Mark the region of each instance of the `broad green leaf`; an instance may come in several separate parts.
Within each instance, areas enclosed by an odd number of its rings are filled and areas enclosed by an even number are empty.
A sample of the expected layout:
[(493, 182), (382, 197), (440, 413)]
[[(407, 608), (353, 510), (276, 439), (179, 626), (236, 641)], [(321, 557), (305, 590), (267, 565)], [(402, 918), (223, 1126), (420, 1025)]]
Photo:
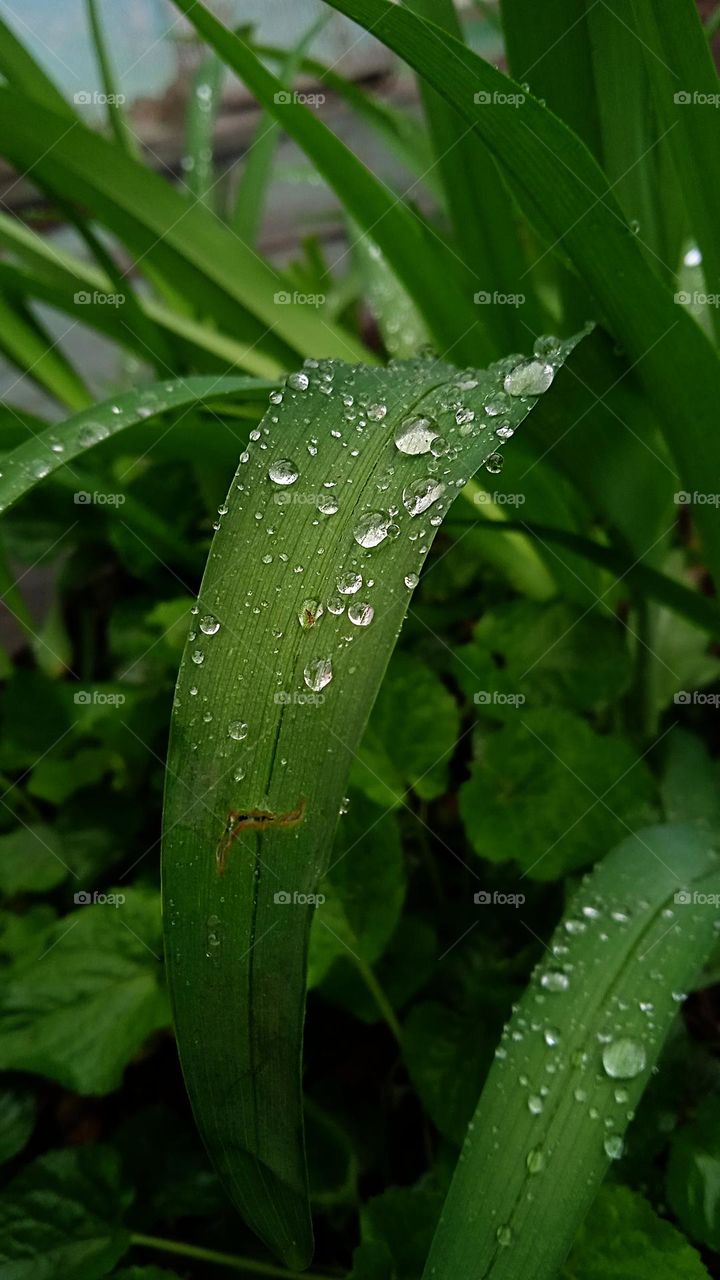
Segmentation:
[(393, 1276), (398, 1280), (414, 1280), (420, 1273), (432, 1236), (432, 1232), (442, 1205), (443, 1197), (441, 1189), (429, 1176), (414, 1187), (392, 1187), (366, 1204), (361, 1212), (361, 1229), (363, 1242), (386, 1245), (393, 1260)]
[[(708, 341), (673, 299), (673, 295), (648, 264), (599, 167), (581, 141), (540, 102), (428, 20), (420, 20), (406, 8), (383, 0), (327, 0), (333, 7), (364, 26), (396, 52), (459, 111), (492, 152), (514, 194), (549, 246), (565, 253), (585, 283), (605, 324), (621, 343), (663, 425), (667, 442), (686, 488), (705, 493), (708, 474), (720, 474), (720, 442), (713, 426), (720, 393), (720, 362)], [(697, 506), (695, 514), (713, 570), (720, 571), (720, 526), (711, 507)], [(509, 110), (507, 93), (523, 94), (524, 101)]]
[(114, 1134), (113, 1144), (120, 1152), (124, 1175), (136, 1192), (132, 1223), (137, 1229), (150, 1230), (159, 1223), (184, 1218), (207, 1217), (227, 1210), (227, 1201), (189, 1117), (161, 1105), (144, 1107), (130, 1117)]
[(666, 1187), (669, 1204), (683, 1228), (693, 1240), (717, 1252), (720, 1245), (720, 1103), (717, 1098), (711, 1098), (700, 1108), (694, 1120), (680, 1129), (673, 1137), (669, 1162), (666, 1173)]
[(587, 866), (627, 831), (654, 818), (655, 787), (648, 768), (628, 742), (614, 735), (599, 735), (583, 719), (558, 708), (536, 711), (519, 706), (515, 710), (515, 719), (501, 730), (482, 737), (470, 779), (460, 787), (460, 809), (468, 837), (475, 851), (488, 861), (518, 863), (525, 874), (536, 880), (554, 880), (569, 871)]
[(450, 761), (460, 732), (460, 714), (455, 699), (428, 665), (412, 656), (398, 652), (393, 658), (373, 711), (351, 774), (353, 783), (379, 804), (391, 807), (403, 803), (409, 790), (413, 789), (420, 798), (428, 800), (442, 794), (447, 788)]
[[(222, 402), (226, 397), (253, 398), (264, 396), (273, 384), (256, 379), (243, 377), (218, 379), (205, 377), (149, 386), (141, 391), (130, 392), (78, 414), (61, 425), (54, 425), (20, 445), (4, 458), (0, 480), (0, 512), (4, 511), (44, 479), (93, 447), (119, 432), (148, 421), (164, 413), (197, 407), (209, 402)], [(81, 505), (90, 498), (80, 490)]]
[[(336, 190), (344, 206), (360, 226), (376, 242), (418, 306), (443, 352), (451, 348), (454, 359), (479, 360), (497, 355), (497, 346), (473, 301), (475, 287), (473, 274), (435, 231), (432, 235), (420, 217), (373, 175), (325, 125), (310, 108), (301, 103), (288, 101), (281, 81), (266, 70), (249, 45), (217, 21), (199, 0), (172, 0), (200, 34), (243, 81), (266, 110), (272, 113), (301, 147), (330, 186)], [(327, 351), (327, 340), (313, 354), (340, 354)]]
[(9, 898), (25, 892), (40, 893), (50, 891), (65, 880), (69, 870), (57, 845), (57, 839), (51, 827), (43, 824), (21, 826), (11, 833), (0, 836), (0, 892)]
[(36, 1106), (34, 1097), (30, 1090), (7, 1086), (0, 1089), (0, 1164), (5, 1163), (23, 1150), (32, 1135), (36, 1118)]
[[(315, 894), (330, 860), (331, 843), (351, 764), (438, 521), (465, 480), (495, 453), (497, 438), (474, 424), (511, 372), (519, 378), (527, 363), (514, 357), (472, 377), (428, 359), (382, 371), (312, 361), (273, 402), (233, 481), (208, 563), (176, 690), (165, 799), (163, 869), (169, 973), (181, 1059), (198, 1126), (234, 1202), (255, 1230), (292, 1266), (307, 1265), (312, 1246), (302, 1142), (300, 1065), (307, 943)], [(508, 396), (508, 421), (519, 426), (535, 399)], [(444, 442), (437, 459), (431, 453), (432, 421)], [(559, 363), (573, 343), (557, 351)]]
[(476, 1023), (454, 1010), (435, 1002), (424, 1002), (413, 1007), (403, 1029), (403, 1054), (414, 1086), (427, 1113), (441, 1133), (457, 1144), (461, 1144), (493, 1055), (493, 1044), (479, 1037)]
[(498, 1046), (496, 1058), (468, 1132), (423, 1276), (451, 1280), (470, 1273), (492, 1280), (554, 1280), (613, 1159), (622, 1154), (628, 1120), (644, 1090), (678, 1008), (678, 994), (688, 990), (715, 942), (717, 913), (706, 897), (720, 888), (720, 860), (694, 828), (678, 826), (646, 828), (628, 837), (583, 881)]
[(624, 1186), (607, 1186), (602, 1189), (578, 1235), (570, 1255), (557, 1280), (707, 1280), (708, 1273), (699, 1255), (672, 1224), (658, 1215), (641, 1195)]
[(702, 739), (681, 729), (676, 729), (669, 738), (661, 789), (662, 798), (666, 817), (669, 822), (701, 822), (711, 831), (720, 830), (720, 773), (716, 761), (711, 758)]
[(515, 601), (486, 612), (475, 628), (472, 641), (456, 650), (455, 673), (468, 698), (476, 703), (479, 714), (501, 720), (518, 720), (518, 706), (533, 710), (546, 706), (565, 706), (575, 710), (594, 710), (620, 697), (632, 678), (631, 658), (622, 628), (595, 613), (583, 612), (559, 601), (544, 606), (527, 601)]
[(97, 905), (89, 905), (93, 894), (85, 888), (75, 890), (76, 900), (89, 902), (59, 921), (44, 934), (42, 955), (18, 958), (6, 978), (0, 998), (0, 1070), (21, 1070), (43, 1075), (78, 1093), (106, 1094), (121, 1083), (123, 1071), (151, 1033), (168, 1024), (167, 1000), (161, 984), (160, 931), (156, 897), (136, 887), (99, 897)]
[(122, 1184), (117, 1156), (111, 1149), (99, 1146), (78, 1146), (49, 1152), (22, 1170), (0, 1195), (0, 1274), (10, 1280), (101, 1280), (128, 1249), (131, 1238), (120, 1222), (132, 1196)]

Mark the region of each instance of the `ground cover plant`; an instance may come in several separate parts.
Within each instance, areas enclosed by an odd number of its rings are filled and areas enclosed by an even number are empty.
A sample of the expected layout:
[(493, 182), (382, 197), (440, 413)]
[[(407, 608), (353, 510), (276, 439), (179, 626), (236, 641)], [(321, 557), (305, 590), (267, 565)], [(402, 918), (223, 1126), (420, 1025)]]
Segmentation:
[[(716, 15), (690, 0), (572, 0), (477, 7), (504, 43), (503, 71), (475, 53), (451, 0), (331, 0), (327, 5), (379, 38), (417, 77), (418, 110), (401, 109), (314, 57), (315, 24), (296, 48), (274, 48), (220, 22), (201, 0), (172, 0), (202, 54), (189, 92), (183, 173), (168, 172), (136, 135), (95, 0), (86, 11), (109, 112), (101, 130), (69, 103), (10, 26), (0, 22), (0, 154), (37, 193), (25, 211), (0, 211), (0, 350), (47, 411), (32, 414), (12, 384), (0, 411), (0, 554), (8, 643), (0, 654), (0, 963), (0, 1280), (155, 1280), (223, 1274), (363, 1280), (691, 1280), (720, 1275), (720, 1090), (717, 982), (720, 888), (718, 779), (720, 404)], [(290, 138), (343, 211), (345, 246), (332, 256), (314, 227), (282, 266), (260, 251), (261, 231), (282, 135)], [(215, 123), (231, 72), (262, 108), (253, 144), (229, 172), (215, 163)], [(320, 107), (332, 96), (398, 165), (393, 189), (332, 132)], [(53, 328), (59, 321), (116, 351), (121, 372), (103, 396)], [(41, 231), (43, 219), (72, 230), (74, 248)]]

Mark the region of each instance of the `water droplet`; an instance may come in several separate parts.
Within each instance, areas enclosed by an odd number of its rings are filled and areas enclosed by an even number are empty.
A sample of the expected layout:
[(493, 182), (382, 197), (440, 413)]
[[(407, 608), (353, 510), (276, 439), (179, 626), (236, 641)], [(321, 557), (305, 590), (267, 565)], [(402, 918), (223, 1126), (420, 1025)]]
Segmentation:
[(537, 1147), (530, 1151), (526, 1159), (526, 1167), (531, 1174), (538, 1174), (545, 1168), (545, 1158), (541, 1148)]
[(624, 1150), (624, 1144), (622, 1136), (615, 1134), (610, 1134), (605, 1139), (603, 1144), (606, 1155), (613, 1160), (618, 1160), (622, 1157)]
[(303, 629), (309, 629), (316, 625), (324, 612), (324, 608), (321, 602), (314, 599), (307, 599), (303, 601), (298, 617), (300, 625)]
[(248, 726), (245, 722), (239, 721), (233, 721), (228, 726), (228, 734), (233, 740), (240, 741), (246, 738), (248, 733)]
[(367, 410), (367, 417), (373, 421), (380, 421), (384, 419), (387, 413), (387, 405), (381, 403), (370, 405)]
[(333, 677), (332, 660), (328, 658), (319, 658), (308, 664), (304, 670), (303, 677), (306, 685), (313, 692), (318, 693), (330, 683)]
[(553, 335), (542, 335), (536, 341), (534, 345), (534, 355), (541, 360), (553, 360), (559, 357), (562, 349), (562, 345), (559, 339)]
[(504, 462), (503, 456), (499, 453), (495, 452), (488, 457), (485, 463), (485, 468), (490, 474), (495, 475), (500, 474), (503, 468)]
[(334, 615), (341, 615), (344, 611), (346, 606), (344, 601), (339, 597), (330, 597), (327, 602), (327, 607), (329, 612)]
[(283, 399), (283, 395), (281, 391), (277, 390), (270, 391), (269, 399), (272, 404), (276, 405), (281, 403)]
[(560, 1031), (554, 1027), (548, 1027), (544, 1030), (543, 1037), (546, 1044), (550, 1047), (556, 1047), (559, 1043), (561, 1036)]
[(355, 625), (363, 627), (367, 626), (372, 622), (374, 615), (374, 607), (368, 603), (355, 602), (348, 608), (348, 619)]
[(340, 593), (344, 595), (351, 595), (356, 593), (362, 585), (363, 579), (360, 574), (350, 572), (340, 577), (337, 581), (337, 588)]
[(332, 497), (322, 501), (318, 506), (318, 511), (322, 514), (329, 516), (336, 514), (339, 508), (339, 504), (337, 498)]
[(415, 573), (410, 573), (404, 576), (404, 584), (409, 590), (413, 590), (418, 586), (419, 580), (419, 576)]
[(512, 1231), (511, 1227), (507, 1225), (503, 1225), (497, 1229), (496, 1237), (498, 1242), (501, 1247), (509, 1247), (512, 1242)]
[(296, 372), (290, 374), (287, 378), (287, 385), (293, 390), (301, 392), (305, 392), (308, 388), (309, 384), (309, 379), (308, 375), (302, 372)]
[(541, 976), (541, 986), (548, 991), (559, 993), (568, 990), (569, 986), (569, 979), (567, 975), (559, 971), (548, 971)]
[(220, 628), (220, 622), (212, 614), (207, 614), (201, 618), (199, 623), (200, 629), (205, 635), (211, 636), (216, 634)]
[(242, 767), (238, 767), (235, 771), (233, 775), (234, 781), (241, 782), (245, 777), (245, 771)]
[(78, 436), (78, 442), (82, 448), (88, 448), (93, 446), (109, 436), (109, 431), (107, 427), (102, 424), (96, 423), (91, 423), (83, 427)]
[(51, 472), (51, 462), (44, 460), (39, 462), (34, 466), (33, 471), (35, 478), (42, 479), (46, 477)]
[(197, 649), (192, 652), (191, 657), (192, 662), (197, 665), (203, 665), (205, 658), (204, 651)]
[(552, 384), (555, 374), (553, 366), (543, 361), (535, 360), (525, 360), (516, 366), (504, 379), (504, 385), (506, 392), (515, 397), (537, 396), (547, 391)]
[(441, 497), (445, 489), (443, 483), (431, 477), (427, 477), (413, 482), (404, 488), (402, 496), (403, 504), (411, 516), (416, 516), (425, 512)]
[(280, 459), (271, 465), (268, 472), (269, 479), (275, 483), (282, 486), (288, 486), (296, 482), (299, 476), (299, 472), (295, 463), (288, 459)]
[(608, 1076), (614, 1079), (632, 1079), (636, 1077), (644, 1070), (646, 1063), (646, 1054), (645, 1049), (641, 1042), (628, 1038), (623, 1038), (612, 1041), (604, 1047), (602, 1054), (603, 1066)]
[(439, 438), (439, 431), (437, 423), (432, 418), (422, 417), (412, 417), (404, 420), (396, 429), (394, 435), (394, 442), (399, 451), (407, 455), (415, 456), (425, 454), (431, 451), (433, 445)]
[(495, 434), (498, 439), (505, 441), (510, 439), (514, 436), (515, 430), (509, 423), (503, 423), (495, 429)]
[(528, 1104), (528, 1110), (534, 1115), (538, 1115), (542, 1113), (544, 1105), (544, 1101), (540, 1095), (531, 1095), (528, 1099), (527, 1106)]
[(391, 522), (388, 516), (380, 512), (371, 512), (362, 517), (354, 531), (354, 539), (361, 546), (365, 548), (372, 548), (380, 544), (387, 536), (388, 528)]

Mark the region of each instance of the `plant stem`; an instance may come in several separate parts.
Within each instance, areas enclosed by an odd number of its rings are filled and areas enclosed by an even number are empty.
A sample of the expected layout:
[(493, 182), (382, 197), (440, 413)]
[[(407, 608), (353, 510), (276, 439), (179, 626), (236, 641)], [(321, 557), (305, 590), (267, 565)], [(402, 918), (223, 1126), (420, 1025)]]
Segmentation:
[(402, 1042), (402, 1029), (394, 1010), (389, 1000), (370, 965), (357, 956), (353, 957), (359, 972), (375, 1001), (389, 1029), (399, 1044)]
[(131, 1233), (131, 1244), (216, 1264), (236, 1271), (254, 1273), (258, 1276), (279, 1278), (281, 1280), (328, 1280), (328, 1276), (309, 1272), (297, 1273), (275, 1265), (253, 1259), (223, 1253), (190, 1244), (147, 1235), (140, 1233)]

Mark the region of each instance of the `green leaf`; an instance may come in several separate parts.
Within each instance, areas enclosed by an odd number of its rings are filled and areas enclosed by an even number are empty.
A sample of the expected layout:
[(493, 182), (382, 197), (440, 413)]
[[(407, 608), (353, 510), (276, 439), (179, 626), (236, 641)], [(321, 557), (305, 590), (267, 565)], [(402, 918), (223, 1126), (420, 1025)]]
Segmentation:
[[(98, 405), (75, 416), (59, 426), (54, 425), (20, 445), (4, 458), (0, 483), (0, 513), (7, 509), (44, 479), (82, 454), (121, 431), (159, 417), (166, 412), (200, 406), (210, 399), (221, 403), (226, 397), (253, 398), (264, 396), (273, 384), (250, 378), (209, 378), (196, 378), (146, 387), (140, 392), (134, 391)], [(84, 505), (86, 497), (77, 505)]]
[(403, 803), (410, 787), (423, 799), (428, 800), (442, 794), (447, 788), (450, 761), (459, 735), (460, 715), (455, 700), (432, 670), (420, 660), (410, 655), (399, 653), (394, 656), (372, 713), (352, 775), (353, 783), (379, 804), (393, 806)]
[(698, 822), (714, 832), (720, 829), (720, 790), (717, 764), (710, 756), (701, 738), (677, 728), (669, 738), (661, 789), (662, 798), (666, 817), (669, 822)]
[(398, 1280), (414, 1280), (420, 1273), (442, 1205), (443, 1193), (433, 1178), (428, 1177), (413, 1187), (393, 1187), (368, 1202), (361, 1211), (361, 1223), (363, 1242), (386, 1245), (393, 1260), (393, 1276)]
[[(492, 152), (513, 193), (548, 243), (568, 257), (594, 298), (604, 322), (624, 348), (663, 427), (670, 450), (687, 489), (705, 492), (708, 474), (720, 474), (720, 439), (714, 429), (716, 406), (720, 398), (720, 362), (706, 338), (673, 300), (673, 294), (650, 267), (601, 170), (580, 140), (540, 102), (428, 20), (421, 21), (405, 7), (382, 0), (326, 0), (331, 6), (365, 27), (396, 52), (457, 109)], [(720, 572), (720, 526), (712, 508), (696, 507), (696, 518), (714, 572)], [(525, 99), (511, 110), (507, 104), (507, 93), (521, 94)]]
[(119, 87), (116, 81), (98, 9), (98, 0), (86, 0), (87, 11), (93, 46), (107, 102), (107, 119), (117, 142), (122, 149), (132, 156), (136, 154), (135, 138), (125, 117)]
[[(6, 978), (0, 998), (0, 1070), (21, 1070), (43, 1075), (78, 1093), (105, 1094), (120, 1085), (123, 1072), (150, 1034), (168, 1024), (167, 1000), (161, 985), (160, 930), (157, 897), (137, 888), (118, 891), (97, 905), (85, 905), (57, 922), (44, 936), (43, 955), (18, 958)], [(92, 893), (82, 889), (81, 894), (91, 900)]]
[(534, 880), (551, 880), (591, 862), (626, 832), (654, 817), (655, 787), (646, 765), (627, 742), (614, 735), (600, 736), (581, 718), (561, 709), (533, 711), (515, 710), (516, 721), (482, 739), (471, 777), (460, 789), (460, 808), (468, 837), (477, 854), (493, 862), (515, 862)]
[[(172, 0), (199, 33), (243, 81), (266, 110), (273, 115), (303, 149), (360, 227), (377, 243), (418, 306), (443, 352), (452, 346), (454, 359), (480, 360), (497, 354), (497, 347), (474, 303), (474, 276), (437, 233), (431, 234), (421, 218), (372, 174), (324, 124), (310, 108), (298, 102), (288, 102), (281, 80), (269, 73), (243, 39), (223, 26), (198, 0)], [(329, 354), (326, 340), (313, 354)]]
[(411, 1078), (426, 1111), (441, 1133), (459, 1145), (462, 1141), (491, 1061), (494, 1045), (478, 1036), (476, 1024), (469, 1018), (436, 1002), (425, 1002), (412, 1008), (403, 1030), (403, 1053)]
[[(694, 828), (678, 826), (646, 828), (626, 838), (582, 883), (501, 1040), (495, 1060), (472, 1121), (425, 1268), (425, 1279), (446, 1280), (473, 1273), (489, 1280), (515, 1280), (519, 1276), (554, 1280), (612, 1161), (622, 1153), (628, 1120), (646, 1086), (679, 1006), (675, 993), (688, 990), (713, 946), (717, 913), (705, 896), (720, 887), (720, 860)], [(611, 1259), (610, 1237), (604, 1236), (604, 1248)], [(618, 1280), (634, 1273), (617, 1269)]]
[(578, 1235), (569, 1258), (560, 1272), (559, 1280), (707, 1280), (708, 1273), (698, 1254), (672, 1224), (659, 1217), (641, 1195), (624, 1186), (609, 1186), (602, 1189)]
[(122, 1184), (117, 1156), (109, 1148), (98, 1146), (80, 1146), (50, 1152), (26, 1167), (8, 1186), (0, 1197), (0, 1275), (12, 1280), (101, 1280), (129, 1248), (130, 1236), (120, 1223), (131, 1197)]
[(720, 1245), (720, 1100), (712, 1097), (701, 1106), (694, 1120), (673, 1135), (670, 1157), (666, 1173), (666, 1188), (668, 1200), (681, 1225), (691, 1238), (717, 1252)]
[(31, 826), (21, 826), (11, 833), (0, 836), (0, 892), (9, 897), (25, 892), (40, 893), (48, 892), (63, 882), (70, 871), (63, 858), (55, 832), (47, 825), (39, 824)]
[[(230, 1196), (250, 1224), (291, 1266), (306, 1265), (312, 1248), (302, 1144), (300, 1067), (307, 942), (315, 894), (330, 860), (331, 843), (353, 759), (409, 602), (410, 591), (441, 517), (463, 481), (493, 453), (496, 438), (464, 421), (459, 406), (479, 416), (518, 357), (470, 378), (436, 362), (399, 363), (382, 372), (313, 361), (301, 375), (291, 375), (282, 402), (272, 404), (230, 487), (226, 511), (214, 540), (178, 682), (170, 743), (164, 821), (163, 875), (169, 974), (182, 1064), (197, 1122)], [(431, 456), (401, 452), (393, 438), (415, 414), (436, 420), (448, 449), (433, 467)], [(534, 401), (509, 404), (510, 419), (519, 424)]]
[(558, 601), (544, 606), (528, 601), (516, 601), (487, 612), (476, 626), (471, 643), (456, 650), (455, 674), (469, 698), (474, 700), (481, 715), (500, 720), (517, 720), (519, 706), (533, 710), (546, 706), (565, 706), (575, 710), (594, 710), (620, 697), (632, 678), (632, 662), (621, 627), (605, 618)]
[(36, 1107), (34, 1095), (28, 1090), (15, 1087), (3, 1087), (0, 1091), (0, 1164), (5, 1163), (23, 1150), (33, 1133), (36, 1117)]

